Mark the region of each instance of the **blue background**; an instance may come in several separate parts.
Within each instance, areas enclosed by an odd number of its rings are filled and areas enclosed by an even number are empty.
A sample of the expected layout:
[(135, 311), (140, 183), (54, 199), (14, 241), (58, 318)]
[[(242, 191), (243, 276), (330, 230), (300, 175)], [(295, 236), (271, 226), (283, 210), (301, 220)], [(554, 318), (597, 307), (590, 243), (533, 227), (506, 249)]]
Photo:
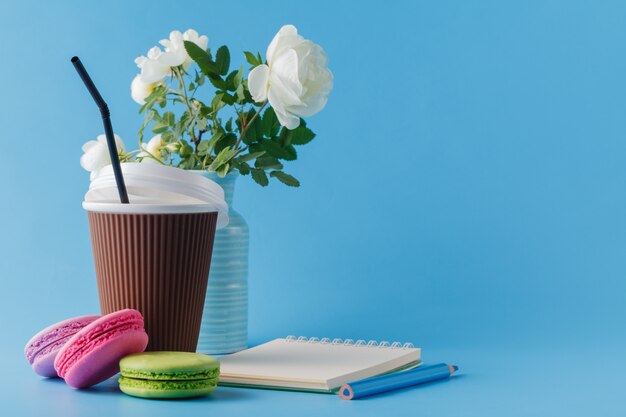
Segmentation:
[[(0, 101), (3, 195), (0, 211), (2, 286), (0, 296), (5, 368), (0, 399), (10, 414), (82, 415), (175, 412), (289, 415), (410, 413), (433, 416), (622, 415), (625, 362), (626, 182), (626, 3), (551, 1), (336, 2), (114, 1), (37, 2), (0, 0), (0, 20), (2, 97)], [(276, 31), (288, 22), (327, 50), (336, 84), (325, 110), (308, 121), (318, 135), (286, 169), (303, 181), (300, 190), (273, 183), (263, 190), (246, 177), (239, 180), (234, 203), (251, 227), (250, 336), (254, 344), (287, 334), (410, 341), (424, 348), (425, 361), (455, 361), (463, 371), (455, 380), (349, 403), (324, 395), (221, 388), (209, 399), (170, 403), (143, 401), (117, 394), (114, 380), (81, 393), (57, 381), (43, 381), (30, 372), (22, 354), (23, 344), (39, 329), (62, 318), (99, 311), (87, 223), (81, 202), (90, 180), (79, 164), (80, 146), (102, 132), (99, 114), (68, 60), (79, 54), (111, 108), (115, 130), (132, 148), (141, 120), (128, 88), (137, 70), (133, 60), (174, 29), (194, 28), (210, 37), (210, 47), (229, 44), (235, 66), (244, 63), (240, 50), (264, 51)]]

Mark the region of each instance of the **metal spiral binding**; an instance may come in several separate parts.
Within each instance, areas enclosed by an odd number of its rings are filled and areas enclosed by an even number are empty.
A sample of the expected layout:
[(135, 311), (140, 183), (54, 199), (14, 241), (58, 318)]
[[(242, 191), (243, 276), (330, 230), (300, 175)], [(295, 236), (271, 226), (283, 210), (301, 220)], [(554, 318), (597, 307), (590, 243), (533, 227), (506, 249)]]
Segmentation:
[(286, 342), (291, 343), (327, 344), (335, 346), (349, 346), (373, 348), (392, 349), (410, 349), (414, 348), (414, 344), (407, 342), (408, 343), (403, 343), (396, 341), (393, 342), (372, 340), (366, 341), (362, 339), (357, 340), (336, 338), (332, 339), (328, 338), (322, 338), (312, 337), (308, 338), (304, 336), (297, 337), (292, 335), (290, 335), (285, 338)]

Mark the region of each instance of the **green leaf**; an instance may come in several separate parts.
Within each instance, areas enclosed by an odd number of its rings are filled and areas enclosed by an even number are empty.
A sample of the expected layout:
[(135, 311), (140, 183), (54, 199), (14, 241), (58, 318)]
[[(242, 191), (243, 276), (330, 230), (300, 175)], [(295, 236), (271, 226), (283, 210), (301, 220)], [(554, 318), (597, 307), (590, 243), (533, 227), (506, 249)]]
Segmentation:
[(173, 134), (171, 131), (167, 131), (162, 134), (162, 139), (167, 143), (169, 143), (172, 139), (173, 141)]
[(248, 63), (254, 67), (255, 67), (261, 64), (262, 62), (259, 60), (257, 58), (254, 54), (248, 51), (244, 51), (244, 54)]
[(221, 139), (224, 135), (223, 131), (219, 130), (211, 137), (210, 141), (213, 142), (215, 142)]
[(166, 132), (171, 127), (175, 126), (175, 116), (173, 112), (166, 112), (159, 118), (157, 113), (155, 119), (159, 121), (153, 125), (151, 130), (156, 134), (160, 134)]
[(298, 187), (300, 186), (300, 182), (294, 177), (281, 171), (272, 171), (269, 176), (276, 178), (283, 183), (288, 186), (293, 187)]
[(308, 143), (315, 137), (315, 133), (307, 127), (301, 124), (298, 128), (290, 131), (288, 135), (289, 140), (286, 144), (300, 145), (304, 145)]
[(175, 116), (173, 112), (169, 112), (169, 111), (163, 114), (161, 121), (168, 126), (174, 126), (175, 122)]
[(235, 87), (235, 77), (237, 73), (237, 71), (233, 71), (226, 77), (225, 81), (228, 91), (235, 91), (237, 87), (236, 85)]
[(193, 82), (190, 82), (188, 87), (188, 91), (189, 89), (190, 91), (195, 90), (196, 86)]
[(202, 73), (198, 73), (197, 69), (195, 72), (195, 76), (194, 80), (197, 85), (198, 86), (202, 86), (204, 83), (205, 79), (205, 75)]
[(159, 123), (154, 124), (151, 129), (153, 133), (158, 134), (162, 133), (168, 130), (170, 126), (162, 122), (157, 122)]
[(230, 168), (230, 164), (228, 163), (226, 163), (216, 170), (217, 175), (222, 178), (225, 177), (228, 172)]
[(297, 152), (295, 148), (291, 145), (289, 145), (284, 148), (287, 155), (284, 159), (289, 161), (296, 160), (297, 158)]
[(184, 133), (187, 129), (187, 122), (189, 114), (188, 112), (184, 112), (180, 118), (174, 125), (172, 128), (173, 135), (177, 138), (181, 138), (184, 134)]
[(219, 154), (222, 150), (229, 148), (232, 148), (235, 144), (237, 140), (237, 138), (234, 134), (230, 133), (228, 133), (216, 142), (215, 148), (215, 152)]
[(206, 117), (207, 117), (211, 114), (213, 114), (220, 110), (225, 104), (222, 100), (222, 95), (220, 94), (216, 94), (212, 100), (211, 103), (211, 109), (209, 113), (205, 114), (202, 114)]
[(266, 151), (270, 155), (282, 159), (286, 154), (286, 153), (280, 144), (272, 140), (264, 140), (260, 142), (260, 144), (262, 149)]
[(243, 70), (241, 67), (239, 70), (235, 70), (230, 73), (226, 78), (225, 82), (228, 90), (231, 91), (237, 91), (240, 86), (242, 86), (243, 74)]
[(248, 149), (250, 153), (258, 153), (262, 152), (264, 153), (266, 152), (263, 148), (260, 143), (256, 143), (249, 145)]
[[(208, 125), (208, 122), (206, 118), (198, 117), (195, 122), (195, 124), (196, 128), (200, 131), (206, 130)], [(190, 119), (190, 123), (193, 123), (193, 119), (194, 118)]]
[(208, 170), (217, 172), (223, 165), (228, 163), (238, 152), (238, 151), (228, 147), (221, 150), (211, 164), (209, 165)]
[(254, 109), (250, 109), (246, 116), (246, 120), (248, 121), (248, 125), (243, 140), (245, 144), (249, 145), (258, 141), (263, 138), (263, 125), (261, 117), (258, 117), (253, 120), (251, 125), (249, 121), (253, 119), (253, 118), (256, 113)]
[(242, 84), (239, 84), (236, 90), (237, 101), (240, 103), (246, 102), (245, 101), (246, 97), (244, 92), (244, 88)]
[(235, 98), (231, 95), (225, 92), (220, 92), (215, 95), (218, 96), (219, 94), (221, 101), (228, 105), (231, 105), (235, 103)]
[(139, 110), (140, 115), (147, 109), (152, 108), (155, 104), (159, 103), (164, 99), (167, 92), (166, 88), (162, 86), (157, 86), (152, 92), (146, 99), (144, 103)]
[(272, 137), (278, 134), (281, 126), (279, 122), (275, 113), (274, 109), (270, 107), (264, 113), (262, 118), (263, 130), (263, 134), (268, 137)]
[(259, 152), (250, 153), (243, 155), (241, 155), (236, 159), (240, 162), (247, 162), (255, 159), (264, 155), (266, 151), (263, 151)]
[(230, 54), (228, 49), (225, 45), (220, 47), (217, 51), (216, 56), (216, 64), (218, 71), (218, 73), (222, 75), (227, 75), (230, 64)]
[(234, 79), (234, 84), (236, 87), (240, 87), (238, 86), (242, 85), (243, 77), (243, 67), (240, 67), (240, 68), (237, 72)]
[(196, 161), (194, 153), (190, 153), (185, 155), (185, 157), (182, 157), (181, 161), (179, 162), (178, 167), (185, 169), (194, 169), (196, 166)]
[(242, 162), (238, 164), (238, 169), (241, 175), (245, 175), (243, 176), (250, 174), (250, 167), (246, 162)]
[(201, 104), (200, 109), (200, 113), (201, 117), (205, 118), (209, 118), (212, 114), (213, 113), (213, 109), (210, 107), (203, 104)]
[(203, 156), (207, 155), (209, 146), (209, 141), (205, 140), (202, 140), (198, 145), (197, 149), (198, 153), (199, 156)]
[(200, 156), (210, 155), (213, 151), (217, 143), (223, 136), (223, 131), (217, 131), (208, 141), (204, 141), (204, 140), (199, 143), (198, 149)]
[(227, 90), (227, 82), (222, 79), (219, 75), (214, 75), (208, 77), (212, 85), (218, 89), (225, 90)]
[(208, 76), (219, 73), (218, 67), (213, 61), (209, 53), (205, 51), (194, 43), (189, 41), (184, 41), (184, 45), (187, 52), (192, 59), (196, 62), (203, 73)]
[(283, 168), (283, 165), (275, 158), (271, 156), (263, 156), (256, 159), (255, 163), (255, 167), (261, 169), (265, 170), (270, 169), (274, 169), (279, 170)]
[(260, 185), (264, 187), (268, 185), (269, 184), (269, 180), (265, 172), (266, 171), (260, 170), (262, 169), (252, 168), (251, 171), (252, 177), (256, 183), (257, 182)]
[(290, 145), (284, 147), (274, 140), (264, 140), (260, 142), (260, 144), (262, 149), (266, 151), (270, 155), (275, 157), (279, 159), (288, 160), (293, 160), (297, 159), (297, 155), (296, 151), (294, 147)]

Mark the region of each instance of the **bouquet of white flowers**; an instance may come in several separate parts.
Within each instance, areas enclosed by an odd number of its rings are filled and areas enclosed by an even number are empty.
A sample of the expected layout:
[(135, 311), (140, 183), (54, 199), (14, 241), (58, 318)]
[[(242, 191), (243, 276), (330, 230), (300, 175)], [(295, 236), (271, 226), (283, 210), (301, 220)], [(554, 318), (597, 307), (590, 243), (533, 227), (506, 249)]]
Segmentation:
[[(230, 50), (225, 46), (220, 47), (213, 53), (208, 47), (208, 38), (191, 29), (185, 32), (173, 31), (168, 38), (135, 60), (140, 72), (131, 82), (131, 97), (141, 105), (139, 112), (146, 116), (139, 132), (139, 149), (126, 153), (122, 138), (116, 137), (121, 160), (165, 164), (187, 169), (212, 171), (223, 177), (231, 171), (236, 170), (243, 175), (250, 175), (260, 185), (267, 186), (270, 176), (290, 186), (300, 186), (299, 180), (283, 171), (283, 162), (297, 159), (296, 147), (310, 142), (315, 136), (302, 117), (311, 116), (323, 109), (333, 85), (333, 76), (327, 66), (328, 58), (320, 46), (302, 37), (291, 24), (282, 27), (268, 46), (265, 62), (259, 53), (244, 52), (246, 60), (251, 66), (247, 79), (243, 67), (230, 70)], [(81, 162), (84, 168), (94, 173), (103, 166), (110, 163), (104, 138), (84, 144)], [(148, 128), (155, 134), (148, 142), (143, 141)]]

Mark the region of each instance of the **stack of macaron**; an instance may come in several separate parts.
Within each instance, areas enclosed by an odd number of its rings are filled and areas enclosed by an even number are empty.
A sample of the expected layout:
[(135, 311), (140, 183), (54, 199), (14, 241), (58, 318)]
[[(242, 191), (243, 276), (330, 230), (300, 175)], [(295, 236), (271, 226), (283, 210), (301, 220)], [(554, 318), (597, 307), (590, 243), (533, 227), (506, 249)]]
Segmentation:
[(148, 342), (148, 336), (145, 330), (143, 317), (139, 311), (131, 309), (125, 309), (103, 316), (92, 315), (72, 318), (49, 326), (32, 337), (25, 347), (25, 356), (35, 372), (44, 377), (62, 377), (70, 387), (86, 388), (106, 380), (121, 371), (122, 375), (119, 380), (120, 388), (125, 394), (145, 398), (183, 398), (210, 395), (216, 388), (219, 375), (219, 361), (207, 355), (185, 352), (144, 352)]
[(45, 377), (55, 377), (58, 375), (54, 367), (54, 362), (58, 353), (68, 340), (80, 330), (101, 316), (95, 315), (89, 315), (68, 319), (52, 325), (44, 329), (31, 338), (27, 344), (24, 351), (26, 358), (33, 369), (38, 374)]
[(34, 371), (40, 375), (48, 377), (60, 376), (71, 386), (77, 388), (86, 388), (108, 379), (119, 372), (119, 360), (130, 354), (144, 351), (148, 342), (148, 336), (144, 329), (144, 320), (140, 312), (132, 309), (125, 309), (102, 316), (85, 316), (69, 319), (50, 326), (35, 335), (26, 345), (25, 354)]

